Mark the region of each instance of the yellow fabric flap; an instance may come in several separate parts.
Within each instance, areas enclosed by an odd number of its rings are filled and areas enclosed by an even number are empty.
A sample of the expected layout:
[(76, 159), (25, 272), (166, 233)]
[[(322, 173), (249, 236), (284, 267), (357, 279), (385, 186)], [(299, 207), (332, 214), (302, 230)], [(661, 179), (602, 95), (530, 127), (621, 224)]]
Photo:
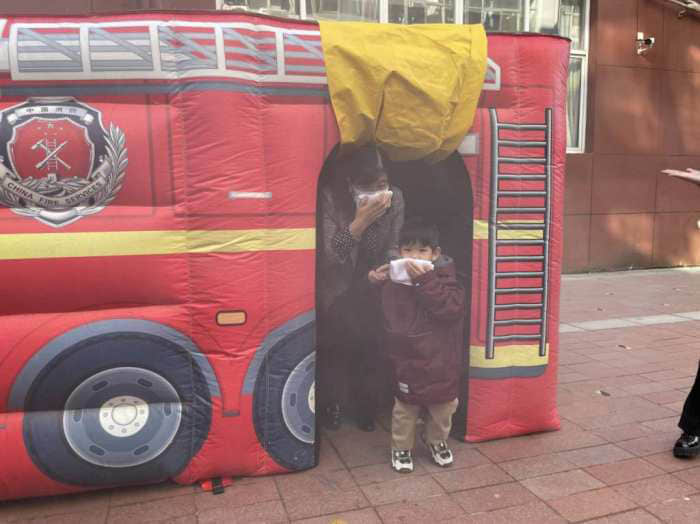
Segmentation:
[(375, 141), (393, 160), (412, 160), (420, 158), (436, 161), (443, 159), (455, 150), (471, 126), (485, 75), (487, 56), (487, 40), (483, 25), (428, 24), (410, 25), (319, 21), (331, 101), (340, 130), (342, 149)]

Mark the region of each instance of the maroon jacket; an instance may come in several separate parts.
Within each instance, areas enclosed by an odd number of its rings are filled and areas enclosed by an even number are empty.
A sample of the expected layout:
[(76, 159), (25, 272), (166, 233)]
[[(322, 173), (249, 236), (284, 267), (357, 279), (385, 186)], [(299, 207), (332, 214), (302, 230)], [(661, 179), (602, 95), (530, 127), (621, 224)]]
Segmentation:
[(436, 261), (434, 270), (424, 274), (415, 280), (415, 286), (409, 286), (388, 281), (381, 290), (386, 350), (395, 372), (395, 394), (402, 401), (410, 404), (427, 405), (448, 402), (458, 397), (460, 376), (463, 364), (464, 342), (465, 294), (462, 283), (457, 280), (453, 260), (443, 256)]

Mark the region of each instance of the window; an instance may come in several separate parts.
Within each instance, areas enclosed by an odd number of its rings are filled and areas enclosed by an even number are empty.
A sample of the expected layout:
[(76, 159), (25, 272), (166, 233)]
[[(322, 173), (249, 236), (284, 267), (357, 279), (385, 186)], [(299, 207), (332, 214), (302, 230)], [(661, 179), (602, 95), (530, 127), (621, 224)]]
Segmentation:
[(326, 19), (385, 22), (410, 24), (425, 23), (483, 23), (487, 31), (502, 32), (515, 32), (528, 31), (565, 36), (572, 40), (571, 49), (567, 104), (567, 152), (579, 153), (585, 150), (588, 49), (589, 0), (217, 0), (219, 8), (238, 7), (274, 15), (318, 19)]

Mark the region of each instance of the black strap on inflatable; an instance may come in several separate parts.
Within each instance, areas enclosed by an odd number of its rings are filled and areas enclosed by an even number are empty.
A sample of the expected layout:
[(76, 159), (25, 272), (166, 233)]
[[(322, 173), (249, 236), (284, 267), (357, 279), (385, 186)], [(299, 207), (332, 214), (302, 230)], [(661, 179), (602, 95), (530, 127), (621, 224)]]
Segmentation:
[(224, 493), (225, 489), (224, 485), (222, 481), (221, 477), (216, 477), (211, 479), (212, 485), (212, 491), (213, 495), (219, 495)]

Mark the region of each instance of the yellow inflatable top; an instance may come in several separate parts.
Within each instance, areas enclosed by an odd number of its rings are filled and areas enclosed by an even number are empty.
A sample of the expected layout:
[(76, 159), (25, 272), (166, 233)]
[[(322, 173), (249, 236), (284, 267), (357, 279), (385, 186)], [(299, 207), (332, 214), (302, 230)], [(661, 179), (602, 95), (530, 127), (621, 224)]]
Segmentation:
[(423, 158), (434, 162), (445, 158), (455, 150), (471, 126), (485, 75), (487, 56), (487, 38), (482, 25), (459, 25), (449, 24), (405, 25), (358, 22), (340, 22), (320, 21), (320, 30), (331, 100), (340, 130), (342, 151), (374, 141), (393, 160), (412, 160)]

